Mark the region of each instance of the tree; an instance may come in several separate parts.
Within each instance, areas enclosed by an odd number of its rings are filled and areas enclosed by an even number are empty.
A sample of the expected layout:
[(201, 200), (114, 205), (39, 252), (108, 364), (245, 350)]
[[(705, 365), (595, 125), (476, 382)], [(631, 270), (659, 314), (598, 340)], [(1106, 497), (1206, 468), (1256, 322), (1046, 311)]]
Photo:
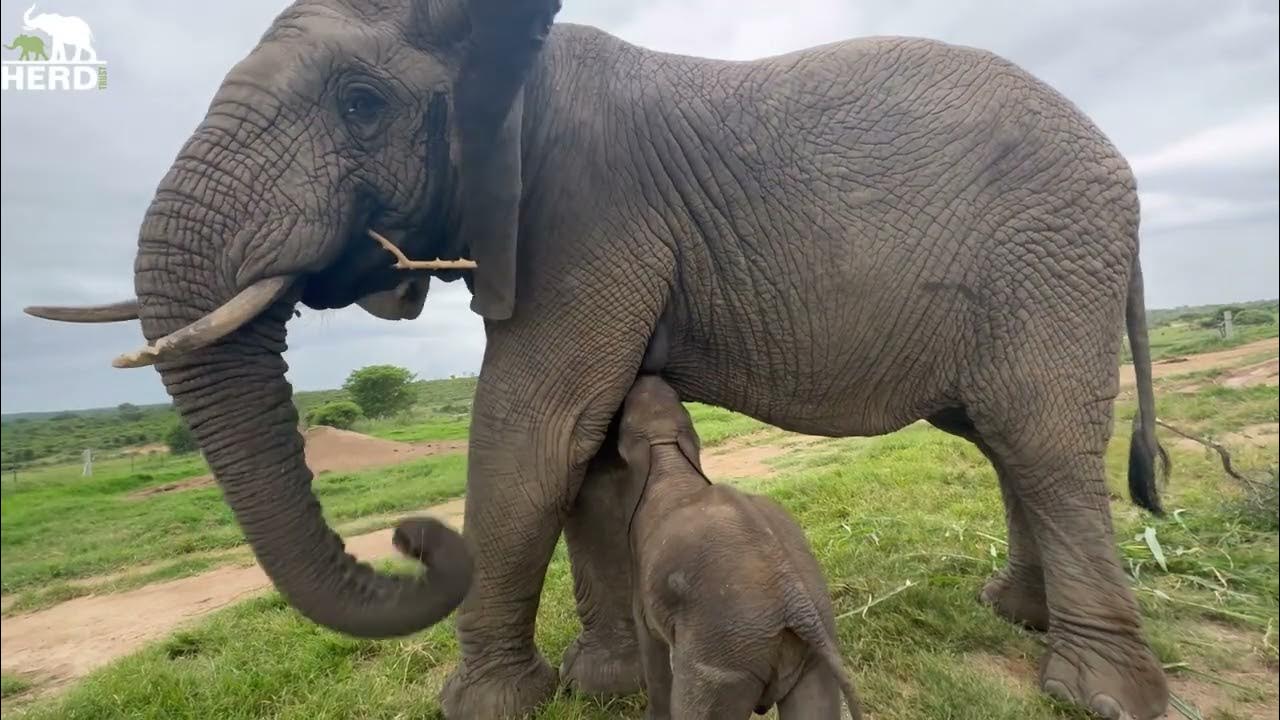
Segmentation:
[(117, 411), (121, 418), (128, 421), (136, 421), (142, 417), (142, 412), (137, 406), (126, 402), (117, 405)]
[(361, 407), (354, 402), (347, 400), (324, 403), (311, 409), (306, 415), (307, 423), (312, 426), (321, 425), (342, 429), (350, 429), (363, 415)]
[(404, 368), (388, 365), (373, 365), (351, 372), (344, 385), (344, 389), (361, 409), (366, 417), (373, 418), (385, 417), (406, 410), (412, 406), (416, 400), (411, 384), (414, 380), (414, 375)]
[(185, 423), (179, 419), (169, 428), (165, 435), (165, 443), (173, 454), (189, 453), (198, 450), (198, 445), (192, 433)]

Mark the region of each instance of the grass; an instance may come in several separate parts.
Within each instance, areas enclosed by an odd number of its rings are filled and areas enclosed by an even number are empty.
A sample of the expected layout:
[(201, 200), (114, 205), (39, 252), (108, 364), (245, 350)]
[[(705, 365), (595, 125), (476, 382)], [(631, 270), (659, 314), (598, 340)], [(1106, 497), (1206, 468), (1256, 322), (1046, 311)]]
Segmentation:
[(1264, 339), (1277, 337), (1277, 325), (1243, 326), (1237, 327), (1232, 339), (1225, 339), (1219, 336), (1215, 330), (1207, 330), (1191, 327), (1164, 327), (1153, 330), (1150, 335), (1153, 360), (1157, 360), (1223, 350)]
[[(31, 478), (4, 485), (0, 575), (5, 593), (35, 592), (16, 599), (17, 607), (36, 608), (55, 599), (87, 591), (66, 582), (154, 563), (167, 563), (116, 584), (116, 590), (204, 570), (216, 562), (206, 554), (243, 545), (243, 536), (216, 487), (208, 486), (135, 498), (130, 493), (208, 472), (198, 455), (172, 461), (159, 471), (131, 472), (125, 460), (98, 465), (92, 478), (81, 478), (77, 467), (48, 468)], [(388, 468), (349, 473), (323, 473), (312, 482), (331, 523), (337, 524), (374, 515), (414, 509), (462, 494), (465, 482), (465, 455), (458, 453), (427, 458)]]
[[(878, 720), (1084, 719), (1085, 715), (1044, 698), (1034, 689), (1035, 665), (1043, 640), (997, 619), (974, 601), (983, 579), (1004, 562), (1005, 533), (997, 485), (991, 468), (971, 445), (918, 424), (888, 437), (827, 441), (793, 451), (775, 461), (778, 476), (757, 486), (785, 505), (805, 529), (832, 587), (841, 646), (867, 707)], [(219, 612), (190, 628), (93, 674), (60, 698), (35, 702), (20, 713), (23, 720), (94, 718), (360, 718), (439, 717), (437, 693), (458, 652), (449, 621), (406, 639), (373, 642), (347, 638), (307, 622), (273, 594)], [(1118, 499), (1114, 504), (1117, 544), (1141, 603), (1149, 635), (1178, 692), (1191, 682), (1223, 696), (1217, 720), (1256, 715), (1254, 703), (1274, 692), (1252, 672), (1275, 673), (1278, 543), (1274, 523), (1251, 513), (1213, 458), (1192, 447), (1171, 444), (1177, 474), (1166, 491), (1167, 519), (1153, 519)], [(1276, 388), (1248, 388), (1223, 392), (1208, 389), (1185, 399), (1162, 394), (1161, 414), (1166, 420), (1228, 432), (1252, 422), (1275, 421)], [(537, 644), (555, 663), (578, 630), (567, 557), (561, 544), (549, 569), (539, 613)], [(644, 702), (638, 696), (605, 702), (564, 693), (541, 709), (537, 717), (558, 720), (642, 717)], [(714, 409), (694, 408), (704, 438), (721, 440), (760, 429), (754, 422)], [(1117, 422), (1117, 439), (1106, 454), (1111, 486), (1118, 496), (1123, 492), (1128, 423)], [(1275, 448), (1241, 450), (1238, 465), (1257, 470), (1275, 465)], [(1119, 416), (1132, 414), (1131, 405), (1121, 405)]]
[(18, 695), (26, 691), (32, 687), (32, 683), (25, 679), (16, 675), (6, 674), (0, 675), (0, 698), (7, 698)]

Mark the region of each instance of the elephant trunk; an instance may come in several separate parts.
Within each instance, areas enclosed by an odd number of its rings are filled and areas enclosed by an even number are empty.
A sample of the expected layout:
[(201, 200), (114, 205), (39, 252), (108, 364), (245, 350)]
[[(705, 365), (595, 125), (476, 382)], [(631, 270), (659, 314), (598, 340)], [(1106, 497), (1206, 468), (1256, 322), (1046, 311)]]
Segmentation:
[[(190, 427), (259, 563), (288, 602), (310, 619), (335, 630), (359, 637), (389, 637), (412, 633), (442, 620), (464, 599), (471, 582), (472, 561), (462, 537), (451, 530), (433, 533), (419, 558), (431, 561), (425, 577), (380, 574), (346, 553), (341, 538), (328, 526), (311, 487), (312, 473), (305, 464), (303, 439), (298, 431), (298, 416), (285, 375), (286, 324), (300, 289), (294, 286), (249, 322), (209, 345), (156, 364), (179, 413)], [(191, 192), (167, 192), (163, 185), (143, 224), (135, 270), (139, 315), (147, 340), (152, 342), (206, 315), (234, 294), (233, 279), (224, 278), (219, 263), (202, 260), (192, 248), (217, 247), (220, 236), (206, 224), (211, 212), (194, 203)]]

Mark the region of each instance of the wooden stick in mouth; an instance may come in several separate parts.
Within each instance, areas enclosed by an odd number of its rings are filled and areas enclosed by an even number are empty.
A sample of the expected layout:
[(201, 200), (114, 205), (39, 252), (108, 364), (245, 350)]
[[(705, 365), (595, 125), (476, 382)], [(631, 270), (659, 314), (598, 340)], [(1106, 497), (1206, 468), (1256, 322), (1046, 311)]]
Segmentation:
[(438, 258), (433, 260), (411, 260), (405, 256), (401, 250), (389, 240), (374, 230), (367, 230), (368, 235), (396, 258), (396, 262), (393, 267), (404, 270), (462, 270), (477, 269), (477, 264), (473, 261), (468, 259), (444, 260)]

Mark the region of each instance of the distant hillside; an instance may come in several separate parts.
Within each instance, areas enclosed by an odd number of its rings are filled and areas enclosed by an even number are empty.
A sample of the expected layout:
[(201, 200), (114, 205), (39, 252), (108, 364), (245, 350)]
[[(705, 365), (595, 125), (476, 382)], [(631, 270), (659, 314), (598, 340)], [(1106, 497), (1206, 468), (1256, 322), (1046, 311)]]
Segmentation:
[[(113, 416), (117, 414), (119, 407), (100, 407), (86, 409), (31, 412), (5, 413), (0, 418), (5, 423), (22, 420), (46, 420), (71, 413), (82, 417), (105, 416)], [(142, 410), (158, 410), (168, 408), (169, 404), (149, 404), (136, 407)]]
[[(126, 404), (116, 408), (99, 408), (61, 412), (21, 413), (3, 416), (0, 434), (0, 456), (4, 468), (34, 462), (63, 462), (75, 460), (86, 447), (107, 454), (163, 441), (165, 432), (178, 420), (170, 405), (134, 406)], [(1152, 352), (1155, 359), (1221, 349), (1277, 335), (1280, 304), (1276, 299), (1220, 305), (1191, 306), (1148, 310)], [(477, 378), (470, 377), (416, 382), (419, 398), (414, 413), (452, 416), (459, 432), (464, 433)], [(311, 407), (346, 396), (341, 389), (297, 392), (294, 399), (302, 418)], [(1235, 314), (1235, 336), (1228, 341), (1216, 329), (1226, 308)], [(1121, 360), (1129, 361), (1127, 344)], [(395, 439), (412, 440), (421, 438), (399, 436)]]
[[(9, 414), (0, 419), (0, 465), (5, 469), (29, 463), (67, 462), (77, 460), (85, 448), (91, 448), (98, 454), (112, 454), (131, 448), (162, 443), (166, 432), (179, 420), (171, 405), (134, 406), (126, 403), (118, 407), (54, 412)], [(419, 396), (418, 404), (450, 414), (468, 414), (476, 382), (474, 377), (421, 381), (414, 384)], [(346, 397), (342, 390), (298, 391), (293, 399), (303, 418), (308, 409), (329, 401)]]
[(1196, 321), (1212, 317), (1219, 318), (1224, 310), (1231, 309), (1237, 316), (1241, 310), (1259, 310), (1270, 314), (1274, 317), (1280, 313), (1280, 300), (1273, 299), (1227, 304), (1191, 306), (1181, 306), (1173, 308), (1148, 310), (1148, 321), (1150, 325), (1162, 325), (1177, 321)]

